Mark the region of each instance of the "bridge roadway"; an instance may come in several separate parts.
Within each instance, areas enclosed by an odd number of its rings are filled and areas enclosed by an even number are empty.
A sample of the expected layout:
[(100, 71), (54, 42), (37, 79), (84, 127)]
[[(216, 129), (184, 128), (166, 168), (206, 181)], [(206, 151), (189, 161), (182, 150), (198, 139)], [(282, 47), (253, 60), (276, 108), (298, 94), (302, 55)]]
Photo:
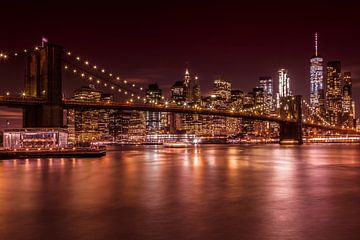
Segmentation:
[[(228, 110), (215, 110), (203, 108), (192, 108), (188, 106), (180, 106), (172, 104), (166, 105), (162, 104), (154, 105), (156, 104), (133, 103), (115, 102), (111, 101), (99, 102), (93, 102), (79, 101), (64, 99), (61, 106), (65, 109), (103, 109), (126, 110), (151, 111), (152, 112), (167, 112), (191, 114), (207, 115), (240, 118), (250, 120), (266, 121), (279, 123), (296, 122), (294, 119), (283, 119), (279, 117), (265, 116), (250, 113), (245, 111), (241, 112), (236, 112)], [(0, 106), (5, 106), (9, 107), (22, 108), (28, 106), (33, 106), (47, 104), (46, 99), (29, 97), (0, 96)], [(345, 134), (359, 134), (359, 132), (353, 129), (346, 129), (332, 126), (328, 126), (316, 123), (304, 122), (301, 124), (305, 127), (319, 128), (320, 129), (338, 131)]]

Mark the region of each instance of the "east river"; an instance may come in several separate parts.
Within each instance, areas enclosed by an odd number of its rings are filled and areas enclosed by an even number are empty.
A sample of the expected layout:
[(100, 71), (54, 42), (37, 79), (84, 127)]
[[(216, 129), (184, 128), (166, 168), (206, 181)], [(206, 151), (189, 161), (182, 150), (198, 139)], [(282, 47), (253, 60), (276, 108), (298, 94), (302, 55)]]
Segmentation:
[(106, 156), (98, 159), (48, 159), (6, 160), (0, 161), (0, 239), (10, 240), (67, 239), (71, 240), (106, 239), (220, 239), (360, 239), (360, 144), (316, 144), (298, 146), (260, 145), (203, 145), (198, 147), (173, 149), (159, 146), (145, 146), (113, 147)]

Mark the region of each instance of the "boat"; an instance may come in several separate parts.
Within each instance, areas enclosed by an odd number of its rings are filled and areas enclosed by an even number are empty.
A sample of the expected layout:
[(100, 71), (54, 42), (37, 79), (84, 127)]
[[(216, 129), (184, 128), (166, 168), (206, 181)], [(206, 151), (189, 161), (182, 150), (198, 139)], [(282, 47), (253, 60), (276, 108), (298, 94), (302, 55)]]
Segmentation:
[(57, 157), (78, 157), (83, 158), (90, 157), (88, 158), (95, 157), (100, 157), (106, 155), (106, 149), (102, 147), (97, 148), (74, 148), (52, 149), (27, 149), (5, 150), (0, 150), (0, 159), (4, 159), (25, 158), (33, 158), (52, 157), (56, 158)]
[(191, 146), (192, 146), (192, 144), (185, 142), (166, 142), (168, 143), (163, 143), (163, 146), (169, 148), (185, 148)]

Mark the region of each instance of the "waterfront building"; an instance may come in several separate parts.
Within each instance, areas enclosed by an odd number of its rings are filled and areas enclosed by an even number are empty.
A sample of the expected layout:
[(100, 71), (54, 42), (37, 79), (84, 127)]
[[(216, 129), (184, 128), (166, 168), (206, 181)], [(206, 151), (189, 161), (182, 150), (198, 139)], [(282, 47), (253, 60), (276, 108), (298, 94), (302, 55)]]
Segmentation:
[(46, 149), (48, 150), (52, 148), (64, 148), (68, 146), (68, 134), (66, 129), (60, 128), (22, 128), (20, 129), (4, 129), (3, 138), (3, 147), (6, 149)]
[[(100, 141), (99, 122), (100, 118), (99, 117), (99, 110), (82, 110), (76, 109), (78, 110), (74, 110), (74, 114), (68, 115), (68, 123), (72, 123), (67, 126), (74, 129), (69, 129), (70, 132), (76, 134), (73, 139), (71, 135), (71, 140), (74, 139), (74, 143), (89, 142), (96, 141)], [(76, 90), (74, 94), (73, 99), (77, 101), (81, 101), (90, 102), (90, 101), (97, 102), (101, 101), (102, 92), (89, 87), (83, 87), (80, 89)], [(75, 118), (72, 121), (71, 117)]]

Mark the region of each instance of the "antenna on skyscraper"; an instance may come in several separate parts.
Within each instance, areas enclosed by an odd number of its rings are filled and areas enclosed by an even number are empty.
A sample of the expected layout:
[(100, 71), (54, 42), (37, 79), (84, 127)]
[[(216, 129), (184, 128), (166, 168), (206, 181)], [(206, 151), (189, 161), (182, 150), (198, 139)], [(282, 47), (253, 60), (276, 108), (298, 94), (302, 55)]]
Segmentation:
[(318, 34), (316, 31), (315, 36), (315, 55), (317, 58), (318, 54)]

